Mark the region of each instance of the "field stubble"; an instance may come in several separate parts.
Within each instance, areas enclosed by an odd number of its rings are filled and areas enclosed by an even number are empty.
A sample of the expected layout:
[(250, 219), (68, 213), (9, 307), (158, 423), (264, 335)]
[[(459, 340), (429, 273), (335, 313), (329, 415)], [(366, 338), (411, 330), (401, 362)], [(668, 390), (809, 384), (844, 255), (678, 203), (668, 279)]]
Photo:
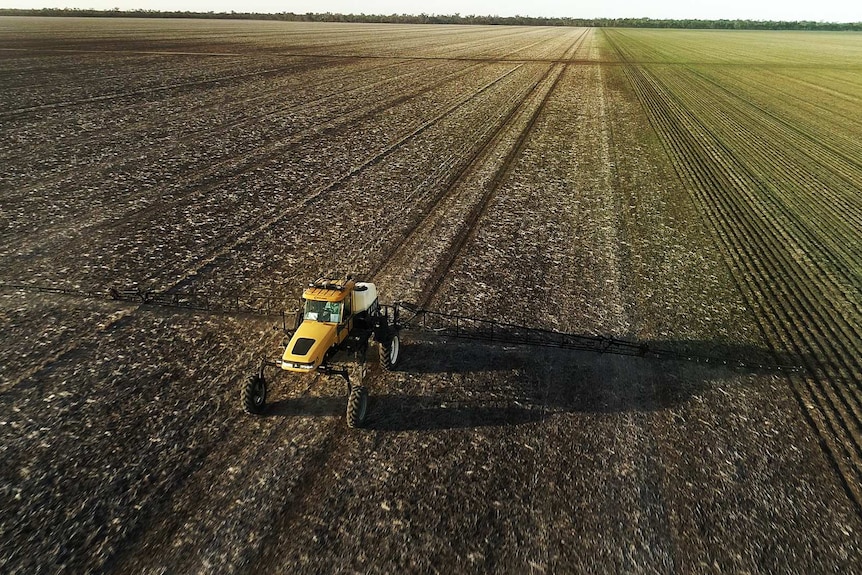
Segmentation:
[[(769, 360), (790, 351), (819, 366), (821, 349), (831, 350), (841, 377), (815, 370), (798, 377), (692, 364), (448, 341), (405, 333), (404, 370), (392, 375), (373, 370), (370, 429), (347, 432), (341, 382), (287, 376), (273, 388), (267, 416), (253, 419), (238, 411), (237, 387), (254, 354), (278, 348), (270, 320), (165, 310), (21, 291), (3, 291), (0, 385), (0, 525), (2, 562), (12, 573), (75, 570), (242, 572), (291, 568), (311, 572), (602, 570), (699, 571), (846, 570), (860, 562), (856, 462), (840, 460), (842, 445), (853, 449), (855, 396), (842, 382), (856, 376), (847, 341), (817, 348), (817, 331), (774, 337), (804, 319), (788, 313), (794, 284), (763, 291), (778, 269), (711, 212), (717, 187), (683, 167), (704, 164), (671, 145), (648, 86), (659, 78), (685, 101), (670, 110), (716, 124), (714, 135), (729, 139), (708, 99), (690, 96), (711, 87), (703, 73), (730, 74), (725, 68), (681, 69), (678, 75), (636, 63), (668, 56), (637, 52), (663, 43), (649, 35), (613, 36), (613, 47), (595, 29), (333, 26), (265, 23), (27, 20), (22, 28), (1, 19), (2, 139), (2, 281), (99, 289), (112, 282), (136, 281), (147, 287), (270, 294), (292, 301), (303, 282), (322, 273), (354, 271), (379, 281), (387, 298), (407, 298), (462, 312), (543, 327), (625, 337), (665, 348)], [(855, 282), (851, 236), (799, 211), (804, 230), (772, 217), (757, 225), (809, 241), (792, 277), (804, 277), (808, 265), (837, 266), (817, 283), (834, 303), (843, 278)], [(813, 172), (850, 203), (858, 166), (850, 152)], [(846, 325), (816, 305), (805, 316), (814, 330), (855, 329), (859, 299), (845, 290)], [(725, 112), (776, 130), (788, 107), (763, 115), (738, 102)], [(826, 94), (846, 102), (855, 78), (844, 74)], [(775, 155), (752, 153), (745, 164), (756, 178)], [(688, 141), (700, 137), (697, 124), (677, 122)], [(716, 55), (684, 43), (689, 59)], [(787, 154), (791, 167), (811, 156)]]

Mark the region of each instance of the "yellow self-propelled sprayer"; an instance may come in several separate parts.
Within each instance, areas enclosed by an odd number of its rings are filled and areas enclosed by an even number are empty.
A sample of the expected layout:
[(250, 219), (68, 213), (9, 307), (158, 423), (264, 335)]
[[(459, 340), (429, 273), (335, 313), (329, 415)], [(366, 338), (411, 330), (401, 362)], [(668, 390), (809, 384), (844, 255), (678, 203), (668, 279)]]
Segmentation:
[(342, 376), (347, 383), (348, 399), (346, 416), (348, 427), (358, 427), (364, 422), (368, 407), (368, 392), (363, 384), (366, 374), (366, 363), (369, 343), (372, 338), (380, 345), (380, 365), (385, 370), (392, 370), (398, 362), (400, 344), (397, 327), (397, 307), (380, 306), (376, 286), (372, 283), (356, 282), (349, 276), (344, 279), (335, 280), (322, 278), (310, 283), (302, 295), (302, 309), (298, 311), (294, 330), (284, 330), (289, 337), (280, 358), (276, 360), (262, 359), (257, 372), (248, 377), (242, 392), (243, 407), (250, 413), (260, 413), (265, 409), (267, 390), (265, 367), (275, 367), (285, 371), (304, 373), (316, 372), (329, 376)]

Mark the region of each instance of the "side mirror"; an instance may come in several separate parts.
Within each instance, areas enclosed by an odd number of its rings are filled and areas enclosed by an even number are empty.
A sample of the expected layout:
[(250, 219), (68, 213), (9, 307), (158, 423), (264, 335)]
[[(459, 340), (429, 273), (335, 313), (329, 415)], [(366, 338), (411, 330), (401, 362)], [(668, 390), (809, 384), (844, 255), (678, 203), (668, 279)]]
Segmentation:
[(282, 326), (273, 326), (273, 329), (277, 331), (279, 330), (290, 335), (298, 329), (303, 320), (303, 313), (302, 309), (297, 309), (293, 314), (293, 325), (291, 329), (288, 329), (288, 317), (289, 313), (284, 311), (282, 313)]

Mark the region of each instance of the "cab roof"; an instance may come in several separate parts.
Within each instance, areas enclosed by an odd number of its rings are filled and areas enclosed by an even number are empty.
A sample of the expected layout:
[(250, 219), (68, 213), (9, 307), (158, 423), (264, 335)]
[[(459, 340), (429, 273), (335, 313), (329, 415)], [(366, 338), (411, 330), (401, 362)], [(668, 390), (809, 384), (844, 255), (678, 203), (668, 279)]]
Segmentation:
[(303, 293), (303, 299), (309, 300), (333, 302), (339, 302), (344, 300), (351, 292), (355, 286), (355, 282), (351, 279), (335, 279), (320, 278), (310, 283)]

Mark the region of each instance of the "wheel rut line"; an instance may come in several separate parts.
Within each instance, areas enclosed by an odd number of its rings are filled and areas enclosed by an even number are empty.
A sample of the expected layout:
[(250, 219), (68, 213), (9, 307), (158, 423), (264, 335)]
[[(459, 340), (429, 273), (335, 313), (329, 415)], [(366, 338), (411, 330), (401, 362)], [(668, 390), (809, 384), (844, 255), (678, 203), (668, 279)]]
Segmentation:
[[(298, 108), (289, 108), (282, 106), (273, 111), (241, 117), (213, 128), (198, 129), (185, 136), (171, 140), (171, 143), (189, 143), (224, 133), (245, 123), (257, 121), (282, 113), (289, 109), (292, 111), (309, 109), (337, 96), (329, 94), (304, 103)], [(265, 101), (284, 91), (285, 86), (276, 86), (254, 96), (231, 102), (232, 106), (244, 109), (257, 102)], [(95, 145), (115, 134), (115, 128), (106, 127), (80, 134), (87, 137), (88, 145)], [(175, 114), (175, 116), (197, 114), (204, 110), (220, 108), (222, 104), (216, 101), (209, 101)], [(19, 195), (59, 182), (69, 176), (64, 173), (51, 180), (23, 187), (17, 190)], [(14, 157), (18, 162), (30, 159), (38, 159), (43, 151), (54, 148), (54, 144), (42, 144), (30, 150), (27, 155)], [(76, 172), (76, 177), (87, 174), (91, 175), (122, 164), (125, 160), (120, 159), (112, 162), (102, 163), (83, 174)], [(123, 127), (123, 131), (136, 132), (152, 126), (152, 120), (142, 120)], [(371, 88), (382, 83), (392, 81), (390, 78), (356, 86), (347, 91), (348, 93)], [(306, 87), (316, 89), (338, 83), (339, 79), (329, 79)], [(376, 69), (380, 70), (400, 65), (405, 63), (392, 63)], [(307, 63), (305, 67), (297, 65), (296, 69), (303, 72), (309, 69)], [(138, 104), (127, 104), (123, 109), (138, 108)], [(134, 162), (126, 165), (136, 166), (144, 162)], [(63, 122), (54, 120), (53, 124), (57, 125)], [(173, 148), (179, 147), (175, 144)]]
[[(225, 451), (224, 443), (228, 443), (232, 454), (237, 453), (231, 449), (239, 445), (239, 451), (255, 444), (267, 444), (285, 430), (281, 426), (271, 426), (264, 436), (241, 425), (245, 413), (238, 409), (228, 413), (230, 417), (217, 435), (211, 438), (216, 449), (202, 450), (195, 459), (175, 476), (170, 491), (155, 499), (141, 511), (144, 518), (119, 540), (116, 548), (106, 559), (102, 567), (105, 571), (140, 572), (142, 565), (149, 558), (163, 559), (172, 555), (178, 535), (193, 516), (224, 496), (224, 492), (213, 492), (208, 475), (216, 474), (222, 462), (217, 460), (215, 470), (210, 464), (211, 460), (218, 459), (218, 451)], [(231, 475), (230, 481), (241, 485), (249, 484), (259, 468), (253, 465), (245, 465)], [(229, 371), (234, 375), (239, 368), (248, 368), (247, 360), (237, 358), (218, 375), (223, 375)], [(320, 379), (314, 376), (300, 393), (300, 397), (306, 396)], [(195, 497), (187, 497), (187, 491), (178, 491), (185, 486), (202, 491)], [(179, 569), (178, 572), (190, 572), (195, 569)], [(178, 508), (184, 513), (173, 513)], [(155, 531), (152, 523), (158, 524)], [(236, 379), (229, 375), (227, 379)]]
[(524, 149), (534, 126), (549, 96), (555, 89), (565, 67), (564, 64), (558, 68), (558, 74), (545, 94), (522, 132), (501, 166), (496, 172), (479, 202), (473, 205), (463, 226), (456, 236), (454, 242), (444, 256), (438, 263), (428, 282), (429, 289), (419, 299), (417, 303), (420, 307), (427, 307), (441, 288), (445, 277), (469, 241), (474, 238), (477, 224), (487, 211), (490, 202), (511, 172), (516, 160), (520, 156)]
[[(437, 264), (426, 286), (426, 290), (417, 303), (421, 307), (427, 307), (441, 288), (445, 277), (471, 238), (475, 237), (477, 223), (487, 211), (489, 203), (510, 174), (528, 142), (534, 127), (545, 108), (547, 102), (555, 90), (567, 67), (566, 64), (553, 64), (536, 87), (548, 79), (555, 69), (557, 72), (549, 87), (534, 110), (524, 129), (519, 133), (515, 142), (494, 174), (479, 202), (473, 205), (464, 224), (444, 256)], [(574, 54), (586, 38), (588, 30), (585, 30), (573, 43), (564, 56), (570, 56)], [(455, 188), (466, 180), (472, 170), (468, 169), (460, 174), (454, 185)], [(537, 88), (534, 89), (525, 100), (529, 99)]]
[[(177, 561), (177, 552), (173, 550), (176, 541), (191, 517), (195, 517), (210, 504), (219, 503), (225, 494), (221, 492), (211, 493), (204, 487), (200, 489), (198, 475), (207, 473), (210, 468), (208, 464), (215, 451), (208, 451), (201, 454), (195, 464), (187, 470), (173, 487), (189, 485), (204, 492), (192, 500), (185, 498), (177, 500), (169, 494), (163, 502), (148, 510), (150, 520), (140, 525), (123, 539), (123, 544), (106, 560), (106, 570), (124, 572), (140, 571), (153, 558), (160, 561), (172, 556), (171, 563), (174, 567), (187, 566), (176, 572), (194, 572), (193, 566), (187, 563), (191, 560), (182, 555)], [(245, 440), (239, 439), (235, 428), (225, 427), (214, 443), (218, 445), (225, 439), (233, 444), (254, 443), (268, 444), (278, 440), (284, 429), (274, 425), (263, 435), (253, 435)], [(326, 452), (327, 445), (333, 440), (327, 425), (321, 432), (324, 438), (320, 445), (315, 445), (304, 458), (311, 463), (317, 461), (319, 452)], [(259, 469), (255, 466), (244, 466), (241, 471), (231, 476), (231, 482), (241, 485), (252, 480)], [(231, 422), (239, 425), (243, 414), (238, 414)], [(302, 478), (311, 473), (305, 470), (296, 485), (303, 485)], [(306, 396), (312, 386), (308, 386), (300, 396)], [(181, 510), (179, 514), (171, 512), (176, 506)], [(156, 523), (156, 529), (153, 529), (152, 521)]]
[[(326, 434), (327, 439), (315, 450), (316, 455), (308, 458), (323, 462), (316, 466), (309, 466), (297, 480), (298, 489), (291, 493), (290, 501), (304, 501), (314, 493), (323, 491), (328, 483), (312, 481), (311, 477), (329, 476), (329, 471), (344, 463), (334, 457), (339, 453), (338, 447), (347, 435), (340, 419), (333, 423), (331, 432)], [(286, 511), (279, 521), (279, 525), (290, 525), (301, 519), (303, 506), (290, 505), (285, 507)], [(259, 554), (265, 553), (269, 546), (266, 542), (270, 541), (284, 531), (282, 529), (266, 534), (262, 539)], [(182, 527), (182, 519), (178, 518), (172, 522), (175, 527), (161, 530), (172, 534)], [(166, 538), (163, 546), (167, 546), (170, 538)], [(260, 557), (256, 561), (260, 563)]]
[[(239, 156), (232, 156), (207, 165), (185, 177), (199, 179), (191, 187), (192, 198), (182, 195), (170, 201), (160, 201), (153, 205), (136, 208), (110, 221), (109, 225), (98, 228), (99, 233), (104, 234), (138, 220), (144, 215), (156, 215), (170, 211), (177, 206), (188, 204), (191, 199), (203, 196), (218, 186), (223, 186), (225, 179), (236, 179), (290, 150), (306, 145), (318, 137), (321, 127), (327, 130), (327, 124), (311, 127), (285, 140), (246, 152)], [(455, 77), (466, 74), (469, 70), (458, 72), (442, 81), (425, 86), (420, 92), (400, 96), (395, 99), (377, 103), (376, 105), (357, 114), (338, 117), (329, 122), (329, 129), (339, 133), (347, 132), (354, 125), (392, 106), (392, 102), (402, 103), (435, 89)], [(173, 186), (173, 182), (166, 182), (149, 191), (148, 196), (167, 193)], [(79, 236), (102, 224), (104, 220), (99, 220), (75, 231)], [(66, 223), (39, 230), (41, 235), (50, 234), (58, 230), (67, 228)], [(61, 238), (52, 243), (39, 245), (41, 249), (49, 250), (61, 242), (65, 244), (69, 241)]]
[(459, 99), (454, 105), (450, 106), (440, 114), (420, 125), (385, 148), (369, 157), (359, 165), (353, 167), (346, 173), (327, 185), (309, 194), (286, 210), (278, 213), (219, 247), (216, 251), (203, 258), (200, 258), (196, 264), (182, 273), (180, 279), (171, 282), (170, 286), (158, 291), (175, 291), (193, 282), (199, 275), (233, 250), (247, 243), (268, 229), (292, 216), (300, 213), (320, 200), (327, 194), (367, 168), (377, 164), (408, 141), (414, 138), (493, 86), (518, 70), (520, 65), (508, 71), (465, 98)]
[(534, 82), (517, 104), (513, 105), (500, 123), (483, 139), (482, 144), (474, 149), (460, 169), (456, 170), (454, 175), (450, 173), (440, 193), (430, 202), (430, 208), (415, 216), (407, 236), (389, 252), (377, 260), (379, 261), (367, 272), (369, 276), (374, 277), (384, 272), (390, 267), (399, 267), (404, 259), (410, 259), (404, 254), (409, 254), (418, 238), (422, 236), (431, 222), (439, 205), (457, 196), (459, 185), (463, 183), (470, 173), (474, 172), (486, 154), (499, 144), (511, 122), (523, 108), (530, 97), (538, 87), (547, 77), (547, 73)]
[[(176, 477), (170, 486), (171, 491), (163, 494), (164, 498), (142, 513), (143, 521), (139, 519), (132, 528), (116, 541), (117, 546), (113, 552), (105, 558), (100, 568), (106, 572), (131, 572), (135, 571), (129, 563), (135, 564), (135, 558), (140, 551), (137, 547), (132, 546), (146, 537), (152, 522), (164, 522), (170, 526), (161, 533), (166, 531), (172, 535), (182, 528), (185, 517), (161, 512), (170, 511), (172, 500), (172, 493), (190, 483), (206, 463), (208, 457), (208, 453), (203, 453), (195, 459), (194, 464), (186, 468)], [(170, 555), (169, 551), (174, 542), (169, 536), (155, 544), (159, 552), (148, 546), (145, 553), (154, 557), (163, 558)], [(231, 429), (225, 426), (219, 434), (212, 438), (218, 443), (229, 435)], [(277, 429), (273, 428), (267, 437), (274, 435)], [(260, 435), (255, 438), (260, 440)]]
[(317, 465), (309, 465), (298, 478), (297, 488), (290, 493), (290, 497), (283, 508), (283, 512), (278, 518), (276, 526), (259, 539), (260, 543), (255, 553), (249, 553), (246, 559), (257, 565), (272, 565), (274, 550), (278, 548), (277, 542), (280, 535), (290, 533), (290, 527), (301, 521), (306, 508), (303, 503), (313, 497), (323, 495), (333, 482), (334, 470), (341, 469), (346, 464), (343, 457), (335, 457), (341, 454), (340, 449), (346, 437), (348, 429), (340, 418), (334, 423), (328, 426), (322, 431), (326, 438), (316, 451), (316, 456), (309, 459)]

